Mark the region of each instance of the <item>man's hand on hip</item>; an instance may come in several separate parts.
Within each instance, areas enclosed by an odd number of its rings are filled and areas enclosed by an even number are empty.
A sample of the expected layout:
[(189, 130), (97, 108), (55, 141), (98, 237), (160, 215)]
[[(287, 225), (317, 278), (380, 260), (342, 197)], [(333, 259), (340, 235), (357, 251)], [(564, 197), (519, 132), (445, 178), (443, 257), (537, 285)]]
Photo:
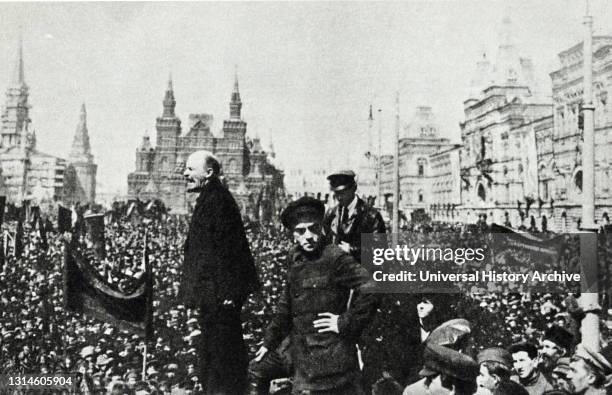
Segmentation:
[(350, 254), (351, 248), (350, 244), (344, 241), (337, 245), (345, 252)]
[(260, 362), (265, 355), (267, 354), (268, 350), (265, 346), (261, 346), (259, 350), (256, 352), (255, 356), (255, 360), (256, 362)]

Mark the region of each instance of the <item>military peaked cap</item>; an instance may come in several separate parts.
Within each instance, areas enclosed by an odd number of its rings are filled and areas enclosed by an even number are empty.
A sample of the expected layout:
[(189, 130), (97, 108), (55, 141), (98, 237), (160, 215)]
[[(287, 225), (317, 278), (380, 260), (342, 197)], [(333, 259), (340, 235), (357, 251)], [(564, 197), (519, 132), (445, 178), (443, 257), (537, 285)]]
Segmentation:
[(430, 376), (435, 373), (447, 375), (463, 381), (471, 382), (475, 380), (479, 372), (478, 364), (469, 356), (446, 347), (433, 344), (427, 344), (424, 353), (425, 367), (420, 373), (421, 376)]
[(330, 183), (331, 191), (340, 191), (353, 186), (356, 184), (355, 177), (356, 177), (355, 173), (351, 170), (341, 170), (334, 172), (327, 177)]

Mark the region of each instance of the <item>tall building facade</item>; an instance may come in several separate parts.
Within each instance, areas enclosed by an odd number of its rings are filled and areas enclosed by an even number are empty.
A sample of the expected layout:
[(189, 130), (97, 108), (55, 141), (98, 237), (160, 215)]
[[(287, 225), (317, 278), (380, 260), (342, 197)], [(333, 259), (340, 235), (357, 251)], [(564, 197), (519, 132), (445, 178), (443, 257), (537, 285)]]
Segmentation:
[(229, 105), (230, 109), (229, 117), (224, 121), (220, 136), (215, 136), (211, 131), (213, 116), (209, 114), (189, 114), (186, 134), (182, 132), (182, 122), (175, 112), (176, 101), (171, 77), (169, 79), (163, 102), (162, 115), (156, 119), (156, 143), (154, 148), (149, 136), (145, 135), (136, 151), (136, 170), (128, 175), (128, 196), (144, 200), (152, 198), (159, 198), (176, 213), (185, 213), (193, 206), (196, 196), (186, 193), (185, 183), (181, 168), (191, 153), (200, 150), (207, 150), (213, 153), (220, 161), (225, 182), (236, 198), (244, 214), (250, 218), (267, 220), (279, 210), (279, 202), (284, 196), (284, 174), (272, 164), (273, 152), (267, 152), (263, 149), (259, 138), (250, 139), (246, 136), (247, 124), (241, 117), (242, 102), (240, 97), (238, 81), (236, 77)]
[(531, 60), (520, 56), (512, 41), (512, 28), (510, 20), (506, 16), (502, 23), (501, 39), (495, 63), (491, 63), (485, 56), (477, 63), (475, 75), (472, 80), (468, 99), (464, 103), (464, 121), (460, 123), (462, 144), (460, 157), (461, 203), (460, 209), (462, 221), (475, 222), (481, 214), (487, 215), (488, 220), (517, 226), (521, 221), (519, 207), (525, 208), (539, 199), (536, 135), (546, 134), (552, 127), (552, 106), (549, 100), (540, 96)]
[[(453, 143), (447, 138), (441, 136), (441, 131), (431, 106), (418, 106), (412, 119), (403, 129), (403, 133), (400, 137), (399, 147), (400, 208), (409, 219), (412, 213), (418, 210), (428, 212), (437, 219), (444, 220), (454, 218), (456, 207), (460, 202), (459, 185), (459, 152), (458, 145)], [(393, 199), (393, 157), (389, 155), (381, 157), (381, 187), (384, 200), (384, 206), (388, 209), (392, 207)]]
[[(583, 44), (579, 43), (559, 54), (560, 68), (551, 73), (554, 126), (551, 131), (539, 136), (539, 160), (538, 165), (540, 180), (541, 197), (548, 202), (546, 209), (556, 228), (562, 230), (574, 230), (578, 228), (582, 211), (582, 143), (581, 109), (583, 102)], [(612, 96), (612, 36), (594, 36), (593, 41), (593, 72), (595, 155), (595, 219), (600, 224), (612, 214), (612, 104), (610, 100)]]
[[(69, 192), (74, 189), (70, 182), (79, 180), (79, 176), (65, 178), (68, 161), (62, 158), (47, 154), (37, 149), (36, 132), (31, 126), (30, 111), (31, 107), (28, 102), (29, 88), (25, 81), (23, 50), (23, 45), (20, 37), (14, 70), (6, 94), (6, 99), (1, 118), (0, 145), (0, 166), (2, 173), (3, 189), (2, 193), (6, 195), (9, 201), (20, 204), (22, 200), (34, 200), (38, 204), (51, 203), (62, 200), (74, 201), (76, 199)], [(87, 201), (95, 201), (95, 169), (88, 183), (94, 187), (88, 189), (89, 193)], [(73, 154), (78, 155), (78, 151), (73, 148)], [(90, 164), (95, 167), (90, 156)], [(71, 162), (77, 157), (71, 156)]]

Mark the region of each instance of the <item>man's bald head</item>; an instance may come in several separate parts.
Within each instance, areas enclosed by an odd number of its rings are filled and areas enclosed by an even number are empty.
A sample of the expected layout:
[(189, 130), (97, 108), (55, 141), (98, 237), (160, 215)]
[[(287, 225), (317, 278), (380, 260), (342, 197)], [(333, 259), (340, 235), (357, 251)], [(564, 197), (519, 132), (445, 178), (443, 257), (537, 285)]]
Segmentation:
[(187, 184), (187, 191), (192, 192), (200, 191), (205, 184), (207, 180), (218, 176), (220, 171), (220, 167), (218, 159), (209, 151), (201, 150), (193, 153), (188, 157), (184, 174)]

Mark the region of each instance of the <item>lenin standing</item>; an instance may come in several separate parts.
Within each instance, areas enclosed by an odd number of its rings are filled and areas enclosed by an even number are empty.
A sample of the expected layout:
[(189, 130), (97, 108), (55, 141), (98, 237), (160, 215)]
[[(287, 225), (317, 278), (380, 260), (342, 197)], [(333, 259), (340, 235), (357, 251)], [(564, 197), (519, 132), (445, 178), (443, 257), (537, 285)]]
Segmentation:
[(201, 343), (199, 352), (200, 378), (206, 394), (241, 394), (245, 392), (248, 361), (247, 350), (243, 338), (240, 314), (242, 306), (248, 295), (260, 286), (238, 206), (231, 194), (219, 180), (220, 165), (216, 158), (209, 151), (196, 151), (187, 159), (185, 174), (188, 192), (199, 192), (184, 249), (185, 256), (179, 295), (188, 307), (200, 309)]

